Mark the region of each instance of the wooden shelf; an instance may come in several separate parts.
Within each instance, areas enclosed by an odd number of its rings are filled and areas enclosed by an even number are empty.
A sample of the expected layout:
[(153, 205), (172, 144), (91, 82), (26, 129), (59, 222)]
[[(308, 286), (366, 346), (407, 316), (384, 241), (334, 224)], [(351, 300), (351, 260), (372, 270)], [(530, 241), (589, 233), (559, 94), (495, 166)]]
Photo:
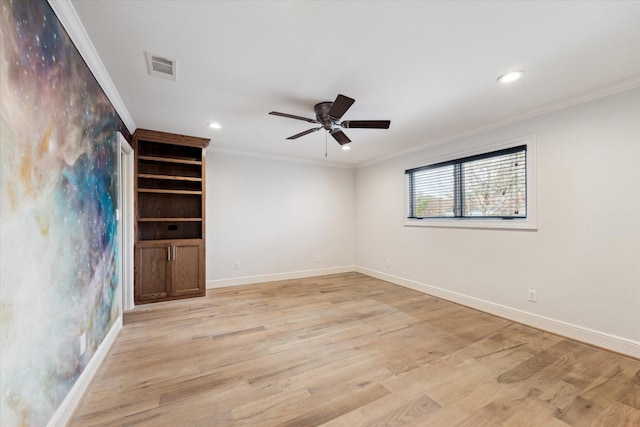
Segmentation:
[(171, 163), (183, 164), (196, 165), (202, 165), (202, 161), (174, 158), (162, 157), (152, 156), (138, 155), (138, 160), (145, 160), (158, 162)]
[(157, 217), (159, 218), (139, 218), (138, 221), (141, 222), (197, 222), (202, 221), (202, 218), (194, 218), (174, 217), (170, 218), (162, 217), (164, 218)]
[(208, 139), (137, 129), (133, 136), (133, 146), (136, 155), (135, 168), (135, 194), (134, 203), (137, 220), (133, 223), (136, 236), (134, 294), (136, 304), (205, 295), (206, 260), (205, 255), (206, 164), (205, 149), (209, 143)]
[(158, 179), (169, 180), (189, 181), (198, 182), (202, 182), (202, 178), (190, 177), (175, 175), (163, 175), (149, 174), (145, 174), (139, 173), (138, 176), (140, 178)]
[(158, 189), (154, 189), (138, 188), (138, 192), (141, 193), (147, 193), (170, 194), (175, 194), (196, 195), (202, 195), (202, 191), (182, 190), (176, 190)]

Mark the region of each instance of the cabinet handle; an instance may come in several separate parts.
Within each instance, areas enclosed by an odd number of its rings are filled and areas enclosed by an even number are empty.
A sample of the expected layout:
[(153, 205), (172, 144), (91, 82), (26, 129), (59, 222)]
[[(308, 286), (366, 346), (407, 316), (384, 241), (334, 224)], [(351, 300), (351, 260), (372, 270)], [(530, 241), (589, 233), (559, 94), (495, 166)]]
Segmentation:
[(174, 245), (173, 250), (173, 259), (175, 262), (176, 258), (176, 248)]
[(168, 261), (171, 261), (171, 247), (167, 247), (168, 259)]

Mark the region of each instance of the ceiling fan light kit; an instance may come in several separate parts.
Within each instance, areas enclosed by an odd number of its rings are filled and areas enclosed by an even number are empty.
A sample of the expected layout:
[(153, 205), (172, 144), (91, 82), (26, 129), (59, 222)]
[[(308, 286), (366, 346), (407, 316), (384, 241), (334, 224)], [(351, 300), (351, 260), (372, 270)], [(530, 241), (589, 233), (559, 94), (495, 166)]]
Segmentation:
[(307, 130), (291, 136), (286, 139), (292, 140), (317, 131), (324, 128), (343, 148), (348, 149), (346, 145), (352, 142), (341, 129), (342, 128), (388, 129), (390, 125), (390, 120), (349, 120), (340, 122), (340, 120), (349, 108), (354, 104), (355, 99), (339, 94), (333, 102), (320, 102), (314, 106), (314, 111), (316, 116), (315, 120), (300, 116), (273, 111), (268, 114), (310, 122), (321, 126)]

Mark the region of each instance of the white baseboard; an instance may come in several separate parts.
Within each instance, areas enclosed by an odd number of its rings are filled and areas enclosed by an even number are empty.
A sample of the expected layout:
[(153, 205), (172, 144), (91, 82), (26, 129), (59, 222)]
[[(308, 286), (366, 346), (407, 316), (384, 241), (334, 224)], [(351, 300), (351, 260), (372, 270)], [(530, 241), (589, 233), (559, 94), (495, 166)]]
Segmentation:
[(122, 316), (120, 316), (111, 328), (84, 370), (52, 417), (48, 422), (47, 427), (61, 427), (67, 425), (73, 415), (76, 408), (97, 370), (101, 364), (115, 340), (119, 332), (122, 328)]
[(344, 266), (318, 269), (290, 272), (270, 274), (250, 276), (212, 280), (208, 280), (206, 283), (206, 288), (210, 289), (267, 282), (281, 280), (297, 279), (332, 274), (343, 273), (356, 271), (356, 266), (352, 265)]
[(520, 323), (550, 332), (559, 335), (633, 357), (640, 358), (640, 342), (599, 331), (524, 311), (444, 289), (432, 286), (419, 282), (395, 276), (363, 267), (357, 266), (355, 271), (424, 293), (502, 317)]

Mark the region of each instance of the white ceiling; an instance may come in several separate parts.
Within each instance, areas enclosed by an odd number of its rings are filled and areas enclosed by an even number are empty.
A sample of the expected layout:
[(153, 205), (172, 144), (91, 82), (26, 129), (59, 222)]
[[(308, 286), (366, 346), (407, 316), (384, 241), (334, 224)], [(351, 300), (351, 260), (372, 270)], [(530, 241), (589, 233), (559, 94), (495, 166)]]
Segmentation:
[[(355, 165), (506, 122), (640, 84), (640, 2), (588, 1), (581, 2), (467, 1), (451, 2), (359, 1), (92, 1), (71, 1), (137, 127), (211, 138), (210, 149), (325, 161), (325, 132), (317, 132), (289, 142), (284, 138), (315, 126), (305, 122), (267, 115), (272, 110), (314, 118), (313, 106), (320, 101), (333, 101), (339, 92), (357, 100), (342, 119), (390, 119), (390, 130), (347, 129), (345, 133), (353, 140), (351, 151), (345, 153), (329, 135), (327, 161)], [(176, 83), (148, 75), (144, 51), (177, 60), (178, 76)], [(514, 68), (526, 70), (525, 77), (507, 88), (496, 83), (497, 76)], [(223, 129), (213, 131), (206, 124), (218, 121)]]

